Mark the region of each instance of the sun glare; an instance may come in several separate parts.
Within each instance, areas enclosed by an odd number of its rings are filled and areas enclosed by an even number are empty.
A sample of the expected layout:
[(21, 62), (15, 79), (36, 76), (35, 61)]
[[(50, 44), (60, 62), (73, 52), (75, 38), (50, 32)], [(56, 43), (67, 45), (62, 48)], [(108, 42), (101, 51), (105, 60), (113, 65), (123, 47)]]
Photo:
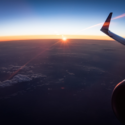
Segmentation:
[(65, 37), (63, 37), (62, 40), (65, 41), (68, 39)]

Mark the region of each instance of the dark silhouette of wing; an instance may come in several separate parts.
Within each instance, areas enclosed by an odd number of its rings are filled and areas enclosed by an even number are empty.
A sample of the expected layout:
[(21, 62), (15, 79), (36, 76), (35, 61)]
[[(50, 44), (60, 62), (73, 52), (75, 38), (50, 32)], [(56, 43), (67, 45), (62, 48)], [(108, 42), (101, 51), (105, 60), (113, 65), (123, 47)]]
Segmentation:
[(110, 13), (102, 27), (101, 30), (103, 32), (107, 35), (115, 40), (120, 43), (124, 45), (125, 45), (125, 39), (117, 35), (109, 30), (110, 20), (111, 22), (112, 13)]

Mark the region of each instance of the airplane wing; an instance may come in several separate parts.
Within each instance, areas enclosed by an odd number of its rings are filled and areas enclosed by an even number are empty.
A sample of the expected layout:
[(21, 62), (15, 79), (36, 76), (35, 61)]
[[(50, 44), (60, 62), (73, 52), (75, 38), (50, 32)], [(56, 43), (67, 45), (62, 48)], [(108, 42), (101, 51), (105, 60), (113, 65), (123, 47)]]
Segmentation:
[(115, 40), (120, 43), (124, 45), (125, 45), (125, 39), (117, 35), (109, 30), (110, 20), (111, 22), (112, 13), (110, 13), (102, 27), (101, 30), (103, 32), (107, 35)]

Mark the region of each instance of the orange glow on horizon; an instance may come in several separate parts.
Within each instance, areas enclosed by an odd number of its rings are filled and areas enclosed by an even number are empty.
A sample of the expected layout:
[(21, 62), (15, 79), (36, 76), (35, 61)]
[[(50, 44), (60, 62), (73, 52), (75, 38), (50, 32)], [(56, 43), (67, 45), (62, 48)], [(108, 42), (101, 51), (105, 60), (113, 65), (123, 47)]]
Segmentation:
[[(42, 39), (62, 39), (62, 36), (60, 35), (56, 36), (58, 35), (34, 35), (30, 36), (0, 36), (0, 40), (1, 42), (3, 41), (7, 41), (22, 40), (27, 40)], [(110, 37), (106, 36), (101, 36), (87, 35), (65, 35), (65, 38), (68, 39), (90, 39), (105, 40), (112, 40)]]

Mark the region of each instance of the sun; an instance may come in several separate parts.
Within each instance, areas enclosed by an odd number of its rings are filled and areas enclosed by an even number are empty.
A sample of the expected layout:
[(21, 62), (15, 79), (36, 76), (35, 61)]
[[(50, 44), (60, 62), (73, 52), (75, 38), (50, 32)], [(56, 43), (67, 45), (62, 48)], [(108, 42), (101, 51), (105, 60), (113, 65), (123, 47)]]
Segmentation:
[(65, 37), (63, 37), (62, 40), (65, 41), (68, 39)]

